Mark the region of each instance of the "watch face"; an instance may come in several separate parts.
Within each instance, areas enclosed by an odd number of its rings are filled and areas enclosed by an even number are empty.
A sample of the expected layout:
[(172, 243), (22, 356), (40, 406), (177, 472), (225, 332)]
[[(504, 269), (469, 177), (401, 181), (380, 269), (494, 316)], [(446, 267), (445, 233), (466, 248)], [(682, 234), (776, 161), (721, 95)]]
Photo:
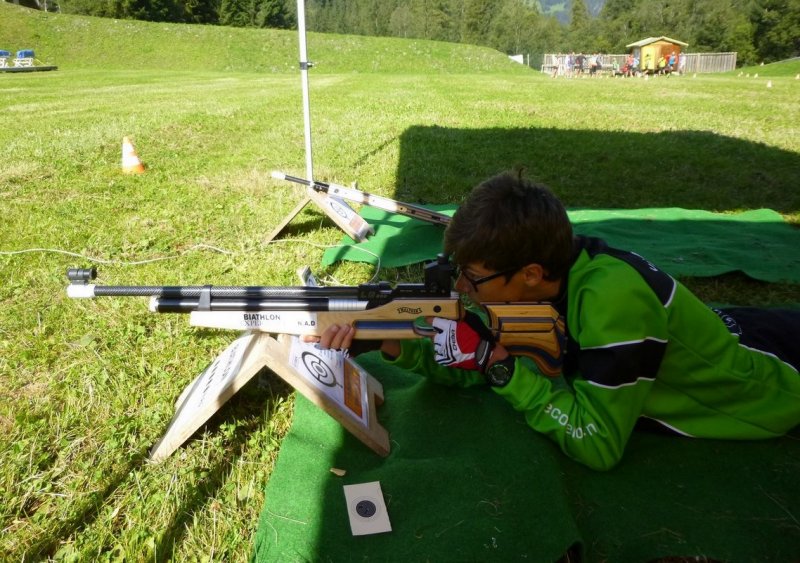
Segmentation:
[(486, 378), (488, 382), (491, 386), (501, 387), (506, 385), (510, 381), (512, 374), (511, 369), (503, 362), (496, 362), (487, 369)]

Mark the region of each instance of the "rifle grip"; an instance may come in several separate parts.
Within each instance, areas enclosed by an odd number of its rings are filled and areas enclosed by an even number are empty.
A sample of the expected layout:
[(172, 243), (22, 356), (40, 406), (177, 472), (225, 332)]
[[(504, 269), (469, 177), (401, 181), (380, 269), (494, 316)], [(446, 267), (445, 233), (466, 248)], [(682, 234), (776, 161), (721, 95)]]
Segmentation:
[(511, 355), (528, 357), (534, 361), (543, 375), (553, 377), (560, 375), (562, 370), (564, 350), (566, 340), (564, 320), (549, 303), (486, 303), (484, 307), (488, 316), (489, 326), (498, 343), (505, 347)]

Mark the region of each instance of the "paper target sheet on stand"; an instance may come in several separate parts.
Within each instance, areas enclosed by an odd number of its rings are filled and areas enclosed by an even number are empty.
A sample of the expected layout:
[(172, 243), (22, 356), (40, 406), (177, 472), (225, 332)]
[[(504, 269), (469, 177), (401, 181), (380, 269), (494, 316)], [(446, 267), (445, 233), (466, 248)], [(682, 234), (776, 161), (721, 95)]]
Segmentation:
[(315, 344), (302, 342), (297, 336), (281, 335), (267, 341), (267, 353), (269, 357), (269, 367), (308, 399), (335, 419), (350, 432), (379, 455), (388, 456), (390, 448), (388, 431), (379, 424), (377, 417), (377, 408), (384, 401), (382, 385), (352, 359), (337, 351), (319, 349)]

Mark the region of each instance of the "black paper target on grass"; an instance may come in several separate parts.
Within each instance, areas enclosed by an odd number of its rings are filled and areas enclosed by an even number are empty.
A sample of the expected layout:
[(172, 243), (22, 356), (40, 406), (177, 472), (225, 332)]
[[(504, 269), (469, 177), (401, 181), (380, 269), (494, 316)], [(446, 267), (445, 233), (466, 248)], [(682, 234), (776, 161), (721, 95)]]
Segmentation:
[(339, 383), (336, 378), (334, 370), (322, 359), (311, 352), (306, 351), (301, 354), (301, 360), (307, 371), (310, 374), (322, 384), (328, 387), (336, 387)]

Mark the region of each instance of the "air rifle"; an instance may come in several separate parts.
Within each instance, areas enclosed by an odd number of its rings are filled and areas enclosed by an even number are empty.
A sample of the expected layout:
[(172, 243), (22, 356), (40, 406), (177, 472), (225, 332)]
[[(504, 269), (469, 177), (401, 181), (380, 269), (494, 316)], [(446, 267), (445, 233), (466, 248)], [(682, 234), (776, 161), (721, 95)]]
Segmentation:
[[(98, 275), (95, 268), (69, 269), (67, 295), (73, 298), (120, 296), (150, 297), (150, 311), (161, 313), (189, 313), (191, 326), (296, 335), (321, 335), (332, 324), (348, 324), (356, 328), (354, 338), (365, 340), (406, 339), (434, 336), (436, 330), (425, 322), (426, 317), (439, 317), (456, 320), (463, 316), (464, 307), (458, 293), (453, 291), (453, 268), (447, 256), (440, 255), (437, 259), (426, 264), (424, 270), (425, 283), (402, 283), (392, 286), (385, 281), (354, 286), (154, 286), (109, 286), (90, 283)], [(489, 327), (496, 339), (513, 355), (527, 356), (535, 361), (542, 373), (553, 377), (561, 372), (565, 334), (563, 320), (549, 303), (485, 303), (481, 305)]]
[(317, 181), (312, 181), (275, 171), (271, 174), (273, 178), (301, 184), (311, 188), (315, 191), (384, 210), (389, 212), (403, 215), (431, 223), (446, 226), (451, 220), (450, 216), (419, 206), (368, 193), (336, 184)]

